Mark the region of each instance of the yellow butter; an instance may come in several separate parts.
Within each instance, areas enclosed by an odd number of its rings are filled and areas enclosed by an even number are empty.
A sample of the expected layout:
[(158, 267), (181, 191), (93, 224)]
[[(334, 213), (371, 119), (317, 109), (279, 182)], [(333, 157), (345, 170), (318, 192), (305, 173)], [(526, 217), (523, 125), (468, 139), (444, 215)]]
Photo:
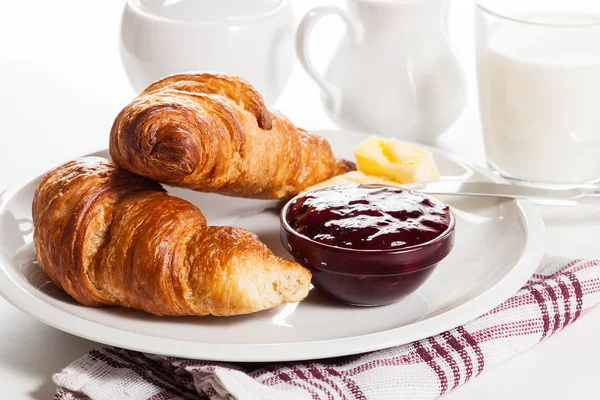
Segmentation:
[(376, 136), (372, 136), (359, 145), (355, 150), (355, 155), (359, 171), (367, 175), (384, 178), (399, 183), (425, 182), (439, 180), (439, 172), (432, 155), (429, 151), (397, 140), (392, 138), (381, 138)]
[(320, 188), (325, 187), (346, 184), (354, 183), (365, 184), (375, 184), (398, 185), (398, 183), (391, 181), (387, 179), (375, 176), (371, 176), (367, 175), (362, 172), (358, 171), (352, 171), (347, 173), (331, 178), (330, 179), (312, 186), (304, 190), (303, 192)]

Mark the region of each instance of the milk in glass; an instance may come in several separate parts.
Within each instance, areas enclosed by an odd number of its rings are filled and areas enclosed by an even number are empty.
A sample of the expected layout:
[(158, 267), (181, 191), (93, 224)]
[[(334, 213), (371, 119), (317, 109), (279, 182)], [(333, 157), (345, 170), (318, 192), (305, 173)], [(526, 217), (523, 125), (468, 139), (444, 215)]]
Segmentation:
[(533, 15), (519, 15), (518, 19), (533, 22), (499, 24), (490, 27), (485, 39), (478, 43), (478, 78), (480, 105), (487, 159), (494, 168), (507, 176), (526, 181), (548, 183), (582, 183), (600, 177), (600, 25), (600, 16), (586, 13), (542, 13)]

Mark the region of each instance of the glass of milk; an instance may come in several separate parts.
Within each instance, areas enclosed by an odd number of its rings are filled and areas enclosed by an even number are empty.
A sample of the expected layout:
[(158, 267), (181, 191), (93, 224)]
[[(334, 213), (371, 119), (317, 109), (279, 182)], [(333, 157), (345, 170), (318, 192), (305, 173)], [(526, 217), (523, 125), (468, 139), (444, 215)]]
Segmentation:
[(536, 186), (572, 186), (600, 181), (600, 0), (477, 0), (477, 57), (479, 100), (486, 154), (490, 167), (509, 180)]

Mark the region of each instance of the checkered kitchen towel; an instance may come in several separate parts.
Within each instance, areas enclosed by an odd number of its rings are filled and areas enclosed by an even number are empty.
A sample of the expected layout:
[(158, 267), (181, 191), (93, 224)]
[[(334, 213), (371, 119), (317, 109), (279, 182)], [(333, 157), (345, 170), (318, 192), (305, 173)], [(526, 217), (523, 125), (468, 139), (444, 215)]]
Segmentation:
[(305, 399), (434, 399), (548, 338), (586, 314), (600, 301), (600, 261), (569, 260), (547, 256), (525, 287), (504, 303), (482, 316), (464, 325), (436, 336), (406, 345), (356, 356), (310, 362), (299, 362), (276, 364), (258, 369), (254, 366), (240, 364), (234, 365), (151, 355), (113, 348), (94, 350), (55, 375), (54, 380), (59, 387), (55, 399), (94, 400), (147, 399), (159, 400), (208, 398), (212, 399), (266, 400)]

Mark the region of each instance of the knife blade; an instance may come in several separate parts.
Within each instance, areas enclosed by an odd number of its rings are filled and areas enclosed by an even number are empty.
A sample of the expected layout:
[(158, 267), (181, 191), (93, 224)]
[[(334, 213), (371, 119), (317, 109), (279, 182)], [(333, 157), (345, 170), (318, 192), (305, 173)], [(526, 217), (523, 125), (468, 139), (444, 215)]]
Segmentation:
[(400, 186), (412, 190), (418, 190), (427, 194), (438, 195), (458, 195), (523, 199), (546, 201), (570, 202), (580, 204), (600, 204), (600, 187), (589, 186), (564, 189), (551, 189), (530, 187), (499, 183), (488, 182), (444, 181), (438, 181), (434, 182), (405, 184)]

